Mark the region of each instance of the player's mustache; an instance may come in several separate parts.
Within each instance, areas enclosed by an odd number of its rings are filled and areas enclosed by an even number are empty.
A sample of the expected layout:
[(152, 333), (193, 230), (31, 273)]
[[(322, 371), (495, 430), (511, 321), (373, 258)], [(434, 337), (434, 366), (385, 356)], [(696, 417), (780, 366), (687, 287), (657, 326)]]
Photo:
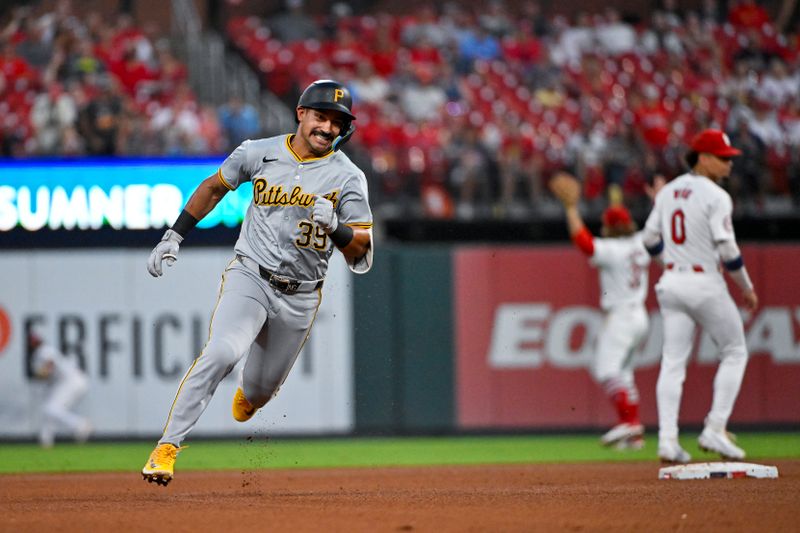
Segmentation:
[(333, 135), (330, 133), (317, 129), (313, 130), (312, 130), (311, 134), (313, 135), (317, 135), (317, 134), (323, 137), (327, 140), (331, 141), (333, 139)]

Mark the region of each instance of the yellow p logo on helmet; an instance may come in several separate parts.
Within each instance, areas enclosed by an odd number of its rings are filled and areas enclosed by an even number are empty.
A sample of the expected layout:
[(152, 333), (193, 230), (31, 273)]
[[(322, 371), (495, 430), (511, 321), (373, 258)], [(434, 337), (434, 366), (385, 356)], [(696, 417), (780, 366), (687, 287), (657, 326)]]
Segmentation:
[(334, 102), (337, 102), (344, 97), (344, 91), (341, 89), (335, 89), (334, 94)]

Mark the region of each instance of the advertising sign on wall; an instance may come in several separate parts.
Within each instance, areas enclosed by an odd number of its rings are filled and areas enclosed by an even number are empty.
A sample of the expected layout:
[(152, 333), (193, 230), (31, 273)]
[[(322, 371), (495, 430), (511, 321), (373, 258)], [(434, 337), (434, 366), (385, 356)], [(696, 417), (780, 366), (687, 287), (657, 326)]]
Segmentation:
[[(533, 248), (463, 248), (456, 251), (454, 260), (456, 331), (456, 388), (458, 425), (463, 428), (585, 427), (606, 425), (614, 421), (613, 410), (588, 373), (596, 338), (604, 317), (599, 308), (597, 272), (589, 266), (584, 256), (569, 246)], [(744, 315), (747, 342), (751, 357), (731, 422), (758, 424), (795, 424), (800, 422), (800, 301), (800, 280), (789, 269), (800, 260), (800, 246), (744, 246), (743, 253), (762, 303), (753, 315)], [(681, 423), (700, 425), (710, 406), (713, 378), (718, 362), (716, 348), (708, 336), (699, 335), (687, 373), (681, 411)], [(641, 394), (643, 423), (657, 425), (655, 390), (662, 343), (661, 321), (652, 288), (661, 273), (653, 266), (648, 307), (651, 316), (649, 334), (635, 355), (637, 384)]]
[[(0, 161), (0, 170), (3, 180), (0, 186), (0, 232), (21, 228), (28, 231), (51, 230), (95, 230), (105, 226), (120, 230), (143, 230), (167, 227), (173, 223), (192, 192), (203, 179), (217, 172), (222, 159), (115, 159)], [(234, 228), (240, 224), (251, 199), (252, 187), (249, 183), (230, 193), (197, 225), (202, 229), (221, 225)]]
[[(32, 329), (73, 358), (89, 373), (90, 390), (78, 408), (92, 420), (98, 436), (159, 436), (181, 378), (206, 341), (210, 317), (216, 300), (222, 271), (232, 257), (232, 248), (194, 250), (182, 248), (179, 261), (160, 278), (151, 278), (144, 266), (149, 250), (113, 250), (10, 252), (0, 255), (0, 404), (0, 437), (28, 438), (36, 434), (46, 385), (31, 377), (25, 332)], [(192, 435), (219, 435), (255, 433), (332, 433), (349, 431), (353, 425), (350, 273), (339, 253), (331, 261), (321, 305), (310, 337), (279, 395), (245, 425), (231, 418), (231, 400), (237, 384), (238, 366), (220, 385)]]

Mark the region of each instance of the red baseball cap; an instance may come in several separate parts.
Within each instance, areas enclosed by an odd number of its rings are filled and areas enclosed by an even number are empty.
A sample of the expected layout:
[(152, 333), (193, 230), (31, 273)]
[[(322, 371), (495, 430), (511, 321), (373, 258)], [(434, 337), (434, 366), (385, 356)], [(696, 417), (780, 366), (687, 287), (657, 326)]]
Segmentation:
[(741, 151), (731, 146), (729, 138), (723, 131), (714, 129), (706, 129), (697, 134), (692, 140), (690, 146), (691, 150), (698, 153), (708, 153), (720, 157), (731, 157), (740, 155)]
[(623, 205), (619, 205), (607, 207), (602, 216), (602, 220), (604, 225), (611, 227), (630, 224), (632, 220), (630, 213)]

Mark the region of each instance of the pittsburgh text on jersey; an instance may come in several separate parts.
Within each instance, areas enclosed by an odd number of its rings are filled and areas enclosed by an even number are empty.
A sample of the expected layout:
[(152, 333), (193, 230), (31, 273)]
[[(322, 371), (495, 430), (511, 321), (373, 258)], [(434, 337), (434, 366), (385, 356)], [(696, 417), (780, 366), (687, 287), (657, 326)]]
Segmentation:
[[(270, 186), (265, 178), (259, 177), (253, 180), (253, 198), (254, 204), (261, 206), (294, 206), (309, 207), (314, 204), (315, 194), (304, 192), (301, 186), (294, 186), (290, 192), (286, 192), (282, 185), (274, 185)], [(322, 196), (333, 203), (335, 208), (338, 202), (339, 190), (324, 195)]]

